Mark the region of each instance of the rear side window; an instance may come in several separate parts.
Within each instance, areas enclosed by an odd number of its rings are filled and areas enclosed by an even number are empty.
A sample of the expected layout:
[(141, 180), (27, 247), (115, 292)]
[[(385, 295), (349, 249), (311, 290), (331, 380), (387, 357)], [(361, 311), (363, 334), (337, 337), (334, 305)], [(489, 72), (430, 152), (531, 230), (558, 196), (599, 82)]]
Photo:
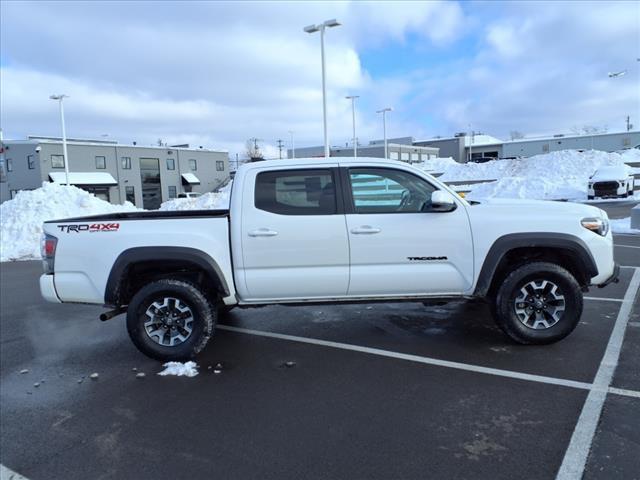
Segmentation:
[(301, 170), (286, 170), (262, 172), (257, 175), (255, 187), (255, 208), (282, 215), (329, 215), (337, 213), (336, 202), (336, 190), (332, 171), (328, 169), (305, 169)]

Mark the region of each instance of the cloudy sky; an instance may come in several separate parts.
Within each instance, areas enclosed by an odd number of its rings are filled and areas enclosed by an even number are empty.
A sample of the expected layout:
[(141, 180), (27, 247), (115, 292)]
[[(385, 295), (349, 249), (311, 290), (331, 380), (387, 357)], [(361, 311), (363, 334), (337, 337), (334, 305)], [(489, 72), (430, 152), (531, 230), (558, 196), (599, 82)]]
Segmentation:
[[(0, 2), (0, 118), (5, 138), (22, 138), (28, 134), (59, 135), (58, 107), (47, 96), (61, 92), (71, 96), (65, 103), (68, 135), (152, 144), (160, 138), (169, 143), (189, 143), (243, 154), (246, 138), (263, 138), (267, 155), (273, 155), (277, 138), (289, 142), (288, 130), (294, 131), (297, 146), (322, 144), (322, 118), (319, 35), (303, 33), (302, 27), (336, 17), (343, 25), (326, 31), (329, 133), (332, 145), (344, 144), (351, 138), (351, 110), (345, 95), (360, 95), (357, 105), (358, 138), (363, 142), (382, 137), (381, 119), (374, 111), (391, 105), (388, 126), (389, 136), (412, 136), (421, 139), (472, 129), (507, 139), (513, 129), (530, 136), (570, 132), (572, 128), (587, 125), (618, 131), (624, 129), (626, 114), (640, 127), (640, 2), (631, 2), (388, 2), (116, 2)], [(626, 75), (610, 79), (607, 73), (625, 70)]]

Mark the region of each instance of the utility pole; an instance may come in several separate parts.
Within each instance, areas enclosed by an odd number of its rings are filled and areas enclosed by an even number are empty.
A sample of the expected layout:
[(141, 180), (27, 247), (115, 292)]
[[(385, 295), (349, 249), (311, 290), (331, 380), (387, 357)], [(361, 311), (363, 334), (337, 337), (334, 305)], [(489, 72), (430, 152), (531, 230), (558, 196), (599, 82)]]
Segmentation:
[(290, 134), (291, 142), (292, 159), (295, 159), (295, 147), (294, 136), (294, 132), (292, 131), (287, 132)]
[(629, 114), (626, 118), (626, 130), (630, 132), (633, 127), (633, 126), (630, 122), (630, 118)]
[(355, 100), (360, 96), (351, 95), (344, 98), (351, 100), (352, 112), (352, 123), (353, 135), (352, 139), (353, 145), (353, 155), (355, 160), (357, 157), (357, 141), (356, 132), (355, 109)]
[(279, 152), (279, 158), (281, 161), (282, 157), (283, 141), (283, 140), (279, 139), (277, 140)]
[(326, 71), (325, 62), (325, 54), (324, 41), (325, 29), (340, 26), (341, 24), (335, 19), (331, 19), (317, 25), (310, 25), (302, 29), (307, 33), (312, 34), (310, 33), (320, 32), (321, 50), (322, 82), (323, 112), (324, 147), (324, 152), (325, 158), (330, 158), (330, 153), (327, 126), (326, 78), (325, 69)]
[(386, 129), (386, 113), (392, 111), (392, 107), (387, 107), (380, 110), (376, 111), (376, 113), (382, 113), (383, 123), (384, 148), (384, 151), (385, 159), (388, 159), (388, 147)]
[(69, 186), (70, 185), (69, 176), (69, 160), (67, 152), (67, 145), (65, 123), (63, 102), (64, 98), (68, 98), (68, 96), (64, 94), (58, 94), (56, 95), (51, 95), (50, 98), (51, 99), (59, 102), (59, 107), (61, 124), (62, 136), (63, 155), (65, 174), (66, 185)]

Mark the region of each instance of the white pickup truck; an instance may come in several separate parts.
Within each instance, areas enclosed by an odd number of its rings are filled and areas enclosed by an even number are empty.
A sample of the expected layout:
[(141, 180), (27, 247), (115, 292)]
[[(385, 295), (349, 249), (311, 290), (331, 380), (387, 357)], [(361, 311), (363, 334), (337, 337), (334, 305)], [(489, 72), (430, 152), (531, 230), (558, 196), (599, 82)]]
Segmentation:
[(582, 291), (616, 281), (619, 269), (614, 262), (612, 237), (606, 213), (598, 208), (569, 202), (507, 201), (467, 202), (435, 178), (407, 164), (379, 159), (322, 158), (255, 162), (241, 166), (234, 179), (229, 210), (124, 213), (50, 221), (44, 224), (43, 253), (45, 273), (40, 279), (41, 295), (53, 302), (74, 302), (104, 305), (113, 309), (100, 316), (103, 321), (126, 311), (128, 332), (135, 345), (145, 354), (159, 360), (188, 359), (200, 352), (211, 338), (218, 316), (230, 308), (259, 305), (389, 301), (419, 301), (427, 304), (436, 299), (482, 298), (490, 302), (497, 323), (512, 340), (528, 345), (559, 341), (578, 325), (583, 305)]

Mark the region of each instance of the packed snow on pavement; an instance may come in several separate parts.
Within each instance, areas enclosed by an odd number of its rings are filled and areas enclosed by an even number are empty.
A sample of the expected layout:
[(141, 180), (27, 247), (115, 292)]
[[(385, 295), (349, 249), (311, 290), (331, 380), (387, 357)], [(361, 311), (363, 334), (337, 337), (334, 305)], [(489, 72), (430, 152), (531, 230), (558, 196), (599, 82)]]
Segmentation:
[(601, 166), (620, 166), (630, 173), (640, 173), (640, 169), (633, 169), (625, 165), (625, 162), (640, 162), (640, 150), (630, 149), (620, 153), (614, 152), (565, 150), (519, 159), (490, 161), (485, 163), (458, 163), (451, 159), (432, 159), (420, 165), (425, 171), (443, 174), (438, 179), (445, 182), (458, 181), (494, 180), (495, 182), (470, 185), (464, 190), (471, 190), (466, 197), (472, 200), (480, 200), (484, 198), (513, 198), (549, 200), (564, 199), (576, 201), (586, 201), (589, 177)]
[(129, 202), (122, 205), (115, 205), (97, 198), (93, 195), (77, 187), (45, 182), (42, 187), (34, 190), (19, 191), (13, 199), (6, 201), (0, 205), (0, 261), (40, 259), (40, 247), (43, 221), (90, 215), (106, 214), (139, 210)]
[(216, 192), (210, 192), (194, 198), (176, 198), (162, 203), (159, 210), (166, 211), (189, 210), (228, 209), (230, 196), (232, 181)]

